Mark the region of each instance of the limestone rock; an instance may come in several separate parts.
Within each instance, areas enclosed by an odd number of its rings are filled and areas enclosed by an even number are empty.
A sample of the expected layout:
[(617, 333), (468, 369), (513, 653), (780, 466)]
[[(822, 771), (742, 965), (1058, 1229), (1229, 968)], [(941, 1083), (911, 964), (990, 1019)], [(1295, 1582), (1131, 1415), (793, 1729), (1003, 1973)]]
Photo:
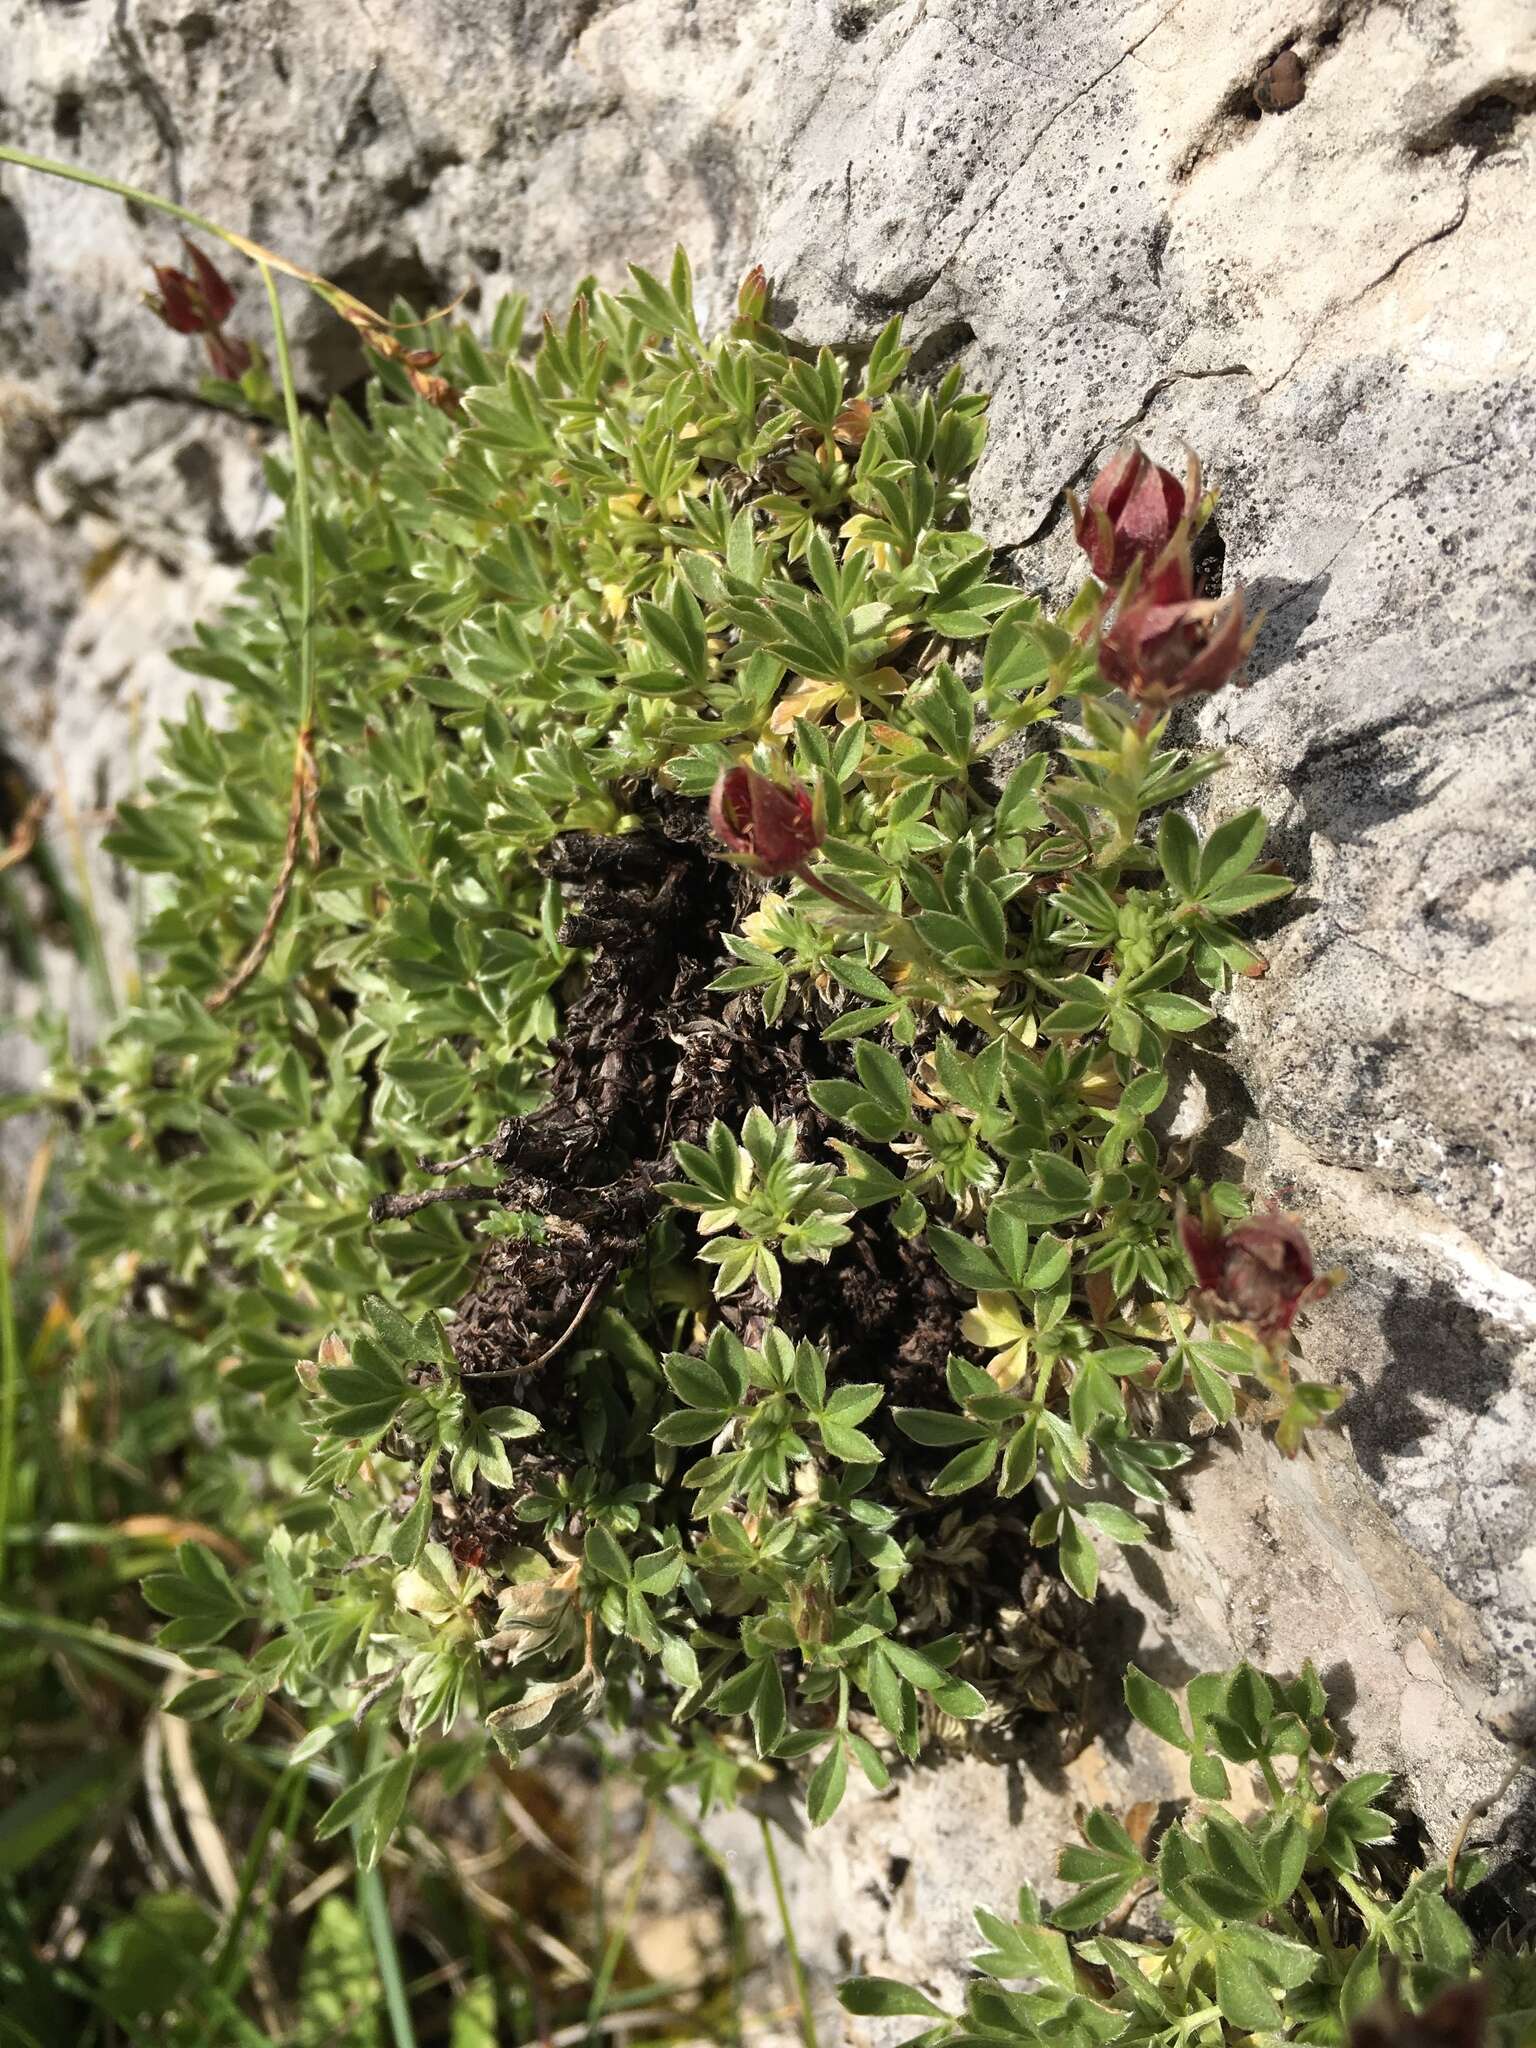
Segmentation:
[[(1166, 460), (1190, 442), (1219, 486), (1227, 571), (1267, 613), (1248, 691), (1212, 701), (1199, 725), (1232, 753), (1214, 805), (1265, 804), (1299, 895), (1268, 916), (1269, 974), (1227, 1004), (1232, 1074), (1203, 1063), (1214, 1120), (1203, 1142), (1306, 1214), (1321, 1252), (1353, 1276), (1305, 1334), (1310, 1368), (1352, 1387), (1340, 1432), (1291, 1466), (1254, 1439), (1208, 1445), (1150, 1572), (1116, 1581), (1167, 1674), (1245, 1653), (1281, 1666), (1312, 1653), (1345, 1699), (1359, 1755), (1400, 1768), (1437, 1841), (1501, 1771), (1488, 1696), (1536, 1670), (1536, 969), (1533, 965), (1536, 624), (1536, 127), (1536, 17), (1516, 0), (607, 0), (366, 0), (214, 10), (176, 0), (82, 0), (66, 9), (3, 0), (0, 132), (170, 192), (375, 297), (518, 285), (539, 305), (685, 242), (714, 309), (753, 259), (776, 279), (776, 314), (808, 341), (862, 344), (899, 308), (927, 371), (957, 360), (995, 395), (992, 442), (977, 482), (978, 523), (1056, 585), (1073, 565), (1060, 494), (1132, 432)], [(56, 719), (89, 802), (102, 669), (74, 661), (85, 638), (129, 666), (187, 624), (223, 570), (207, 510), (144, 510), (125, 474), (152, 464), (158, 405), (193, 386), (189, 353), (132, 307), (167, 236), (108, 197), (0, 173), (0, 337), (58, 451), (21, 451), (30, 484), (0, 530), (21, 603), (5, 621), (14, 718)], [(963, 1946), (965, 1907), (1047, 1871), (1078, 1781), (1021, 1783), (976, 1764), (860, 1806), (796, 1865), (794, 1881), (827, 1970), (888, 1956), (928, 1980)], [(305, 375), (317, 390), (356, 373), (348, 342), (291, 294)], [(1110, 1724), (1094, 1769), (1111, 1800), (1156, 1796), (1159, 1765)], [(104, 592), (82, 583), (104, 533), (124, 549)], [(216, 493), (232, 541), (253, 501), (231, 482)], [(144, 442), (98, 445), (115, 407)], [(163, 582), (184, 541), (198, 573)]]

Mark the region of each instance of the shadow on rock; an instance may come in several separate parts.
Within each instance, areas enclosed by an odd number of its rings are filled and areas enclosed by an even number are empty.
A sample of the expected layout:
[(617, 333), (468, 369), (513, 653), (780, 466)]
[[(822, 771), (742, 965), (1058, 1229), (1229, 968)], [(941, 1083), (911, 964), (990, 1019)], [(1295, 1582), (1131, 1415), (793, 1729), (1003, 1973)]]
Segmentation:
[(1285, 780), (1304, 811), (1309, 828), (1336, 842), (1354, 843), (1365, 839), (1373, 830), (1429, 803), (1454, 772), (1434, 748), (1423, 745), (1422, 735), (1404, 728), (1404, 720), (1396, 718), (1350, 728), (1319, 738), (1307, 747)]
[(1468, 1305), (1442, 1280), (1422, 1289), (1397, 1281), (1380, 1318), (1389, 1358), (1374, 1385), (1365, 1385), (1351, 1372), (1357, 1388), (1345, 1411), (1347, 1428), (1360, 1465), (1374, 1482), (1384, 1482), (1388, 1459), (1417, 1451), (1423, 1438), (1444, 1426), (1426, 1400), (1447, 1404), (1472, 1416), (1484, 1412), (1511, 1383), (1518, 1346), (1508, 1333)]
[(1262, 577), (1246, 588), (1246, 605), (1250, 618), (1264, 614), (1264, 622), (1247, 665), (1246, 675), (1254, 682), (1262, 682), (1295, 660), (1302, 637), (1317, 619), (1333, 578), (1326, 572), (1304, 581)]
[[(1190, 1165), (1208, 1181), (1229, 1180), (1242, 1181), (1247, 1173), (1245, 1139), (1260, 1115), (1246, 1082), (1223, 1051), (1212, 1044), (1198, 1048), (1180, 1048), (1180, 1058), (1173, 1074), (1186, 1077), (1203, 1094), (1203, 1116), (1191, 1142)], [(1229, 1044), (1235, 1036), (1228, 1027), (1224, 1043)]]

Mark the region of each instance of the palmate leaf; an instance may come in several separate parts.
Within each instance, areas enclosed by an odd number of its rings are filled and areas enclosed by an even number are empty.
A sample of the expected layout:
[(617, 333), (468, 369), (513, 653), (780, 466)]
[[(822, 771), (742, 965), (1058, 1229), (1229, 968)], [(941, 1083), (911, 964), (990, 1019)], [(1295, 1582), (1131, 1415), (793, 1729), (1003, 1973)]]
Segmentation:
[(412, 1390), (408, 1370), (368, 1339), (360, 1336), (354, 1343), (349, 1364), (320, 1370), (319, 1387), (326, 1404), (322, 1421), (328, 1432), (339, 1437), (377, 1439), (392, 1423)]
[(357, 1844), (360, 1866), (372, 1868), (403, 1812), (413, 1770), (412, 1758), (405, 1754), (371, 1768), (348, 1785), (327, 1808), (315, 1826), (316, 1837), (322, 1841), (350, 1828)]
[(159, 1612), (173, 1618), (160, 1632), (161, 1643), (170, 1650), (197, 1650), (217, 1643), (250, 1614), (224, 1565), (214, 1553), (201, 1543), (185, 1542), (176, 1551), (176, 1570), (150, 1574), (143, 1582), (144, 1598)]
[(927, 1234), (929, 1244), (940, 1264), (951, 1279), (975, 1293), (1008, 1291), (1007, 1278), (988, 1252), (972, 1241), (941, 1225), (931, 1225)]

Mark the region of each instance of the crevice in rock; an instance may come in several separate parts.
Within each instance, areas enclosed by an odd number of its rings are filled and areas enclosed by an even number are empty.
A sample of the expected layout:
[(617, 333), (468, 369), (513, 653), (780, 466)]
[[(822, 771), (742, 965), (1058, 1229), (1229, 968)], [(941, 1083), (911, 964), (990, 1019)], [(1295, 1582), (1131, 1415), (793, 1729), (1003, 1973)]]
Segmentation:
[(42, 406), (13, 404), (0, 407), (0, 488), (13, 500), (36, 510), (35, 480), (40, 469), (49, 461), (59, 446), (65, 427), (56, 413)]
[(62, 441), (74, 427), (87, 422), (106, 418), (133, 405), (150, 401), (176, 406), (196, 415), (212, 418), (242, 420), (253, 426), (263, 424), (255, 418), (232, 411), (229, 407), (204, 398), (195, 390), (167, 384), (143, 384), (128, 390), (83, 397), (52, 415), (58, 441)]
[[(1304, 55), (1306, 77), (1343, 42), (1346, 30), (1370, 13), (1375, 0), (1344, 0), (1308, 39), (1300, 29), (1289, 30), (1273, 42), (1254, 70), (1231, 84), (1189, 151), (1173, 171), (1174, 183), (1187, 182), (1197, 169), (1239, 141), (1265, 114), (1284, 110), (1267, 104), (1263, 83), (1279, 58)], [(1404, 145), (1411, 155), (1431, 156), (1458, 148), (1470, 148), (1474, 168), (1511, 140), (1520, 116), (1536, 107), (1536, 78), (1510, 73), (1481, 83), (1429, 126), (1407, 137)]]
[(353, 97), (347, 111), (334, 147), (340, 157), (359, 147), (366, 147), (380, 132), (381, 122), (371, 100), (376, 74), (370, 72)]
[(913, 349), (908, 369), (908, 375), (923, 381), (936, 380), (944, 374), (976, 338), (975, 328), (966, 319), (954, 319), (936, 328)]
[(1318, 64), (1342, 42), (1346, 29), (1369, 13), (1375, 0), (1342, 0), (1310, 33), (1303, 23), (1287, 29), (1273, 39), (1255, 65), (1231, 83), (1197, 137), (1173, 171), (1173, 183), (1187, 182), (1199, 167), (1227, 151), (1266, 116), (1288, 111), (1288, 102), (1274, 103), (1266, 85), (1278, 60), (1291, 56), (1302, 70), (1303, 86)]
[(217, 24), (213, 14), (200, 10), (193, 10), (181, 17), (174, 25), (176, 33), (186, 50), (191, 53), (201, 49), (214, 39), (217, 33)]
[(573, 51), (586, 33), (602, 15), (611, 10), (615, 0), (577, 0), (571, 11), (568, 29), (563, 39), (566, 51)]
[(445, 147), (424, 147), (415, 154), (410, 161), (385, 182), (381, 188), (383, 195), (397, 212), (409, 211), (423, 204), (429, 197), (436, 181), (443, 171), (463, 161), (457, 152)]
[(1183, 159), (1173, 167), (1172, 182), (1176, 184), (1188, 181), (1200, 167), (1222, 154), (1263, 116), (1255, 95), (1255, 78), (1266, 67), (1262, 64), (1256, 74), (1248, 75), (1228, 88), (1193, 146)]
[(942, 274), (943, 265), (930, 269), (922, 269), (891, 292), (879, 292), (858, 286), (850, 277), (844, 280), (848, 296), (855, 310), (863, 317), (884, 321), (897, 313), (905, 313), (922, 302), (931, 292)]
[[(397, 297), (419, 314), (441, 304), (452, 295), (441, 277), (428, 267), (413, 239), (403, 245), (391, 242), (373, 244), (331, 274), (331, 283), (387, 316)], [(356, 387), (364, 371), (363, 353), (352, 329), (343, 322), (326, 320), (304, 343), (309, 369), (307, 382), (327, 395)]]
[(0, 194), (0, 298), (10, 297), (25, 289), (30, 275), (30, 241), (24, 217), (14, 202)]
[(1460, 148), (1471, 148), (1474, 168), (1512, 139), (1521, 115), (1536, 109), (1536, 78), (1511, 75), (1479, 85), (1438, 121), (1408, 137), (1406, 146), (1413, 155), (1429, 156)]
[(1148, 269), (1154, 284), (1161, 286), (1163, 259), (1173, 232), (1172, 216), (1164, 215), (1156, 224), (1148, 240), (1146, 261)]
[(63, 89), (55, 95), (51, 117), (52, 133), (62, 141), (72, 142), (79, 139), (83, 123), (84, 99), (81, 93), (72, 89)]

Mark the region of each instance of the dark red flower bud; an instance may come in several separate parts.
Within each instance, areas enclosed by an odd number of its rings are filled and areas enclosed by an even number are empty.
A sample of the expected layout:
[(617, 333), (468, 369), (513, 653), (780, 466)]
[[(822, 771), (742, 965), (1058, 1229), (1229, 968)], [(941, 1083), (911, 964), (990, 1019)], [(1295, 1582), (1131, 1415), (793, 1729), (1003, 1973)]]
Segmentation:
[(1088, 557), (1093, 574), (1104, 584), (1118, 584), (1138, 560), (1149, 564), (1163, 553), (1183, 520), (1194, 513), (1200, 498), (1199, 465), (1191, 455), (1188, 475), (1184, 484), (1170, 471), (1152, 463), (1137, 444), (1118, 451), (1100, 470), (1083, 504), (1068, 492), (1076, 539)]
[(1335, 1276), (1318, 1276), (1310, 1243), (1297, 1220), (1273, 1206), (1228, 1228), (1208, 1205), (1199, 1216), (1186, 1211), (1179, 1218), (1180, 1239), (1195, 1271), (1197, 1285), (1219, 1313), (1246, 1324), (1265, 1344), (1278, 1345), (1286, 1337), (1301, 1306), (1329, 1292)]
[(224, 334), (223, 327), (235, 303), (235, 289), (204, 253), (183, 236), (182, 241), (193, 274), (167, 266), (153, 266), (160, 296), (146, 296), (146, 303), (167, 326), (184, 335), (201, 335), (213, 375), (229, 382), (239, 382), (254, 360), (250, 346), (238, 337)]
[(211, 333), (219, 329), (234, 308), (235, 290), (203, 252), (183, 237), (183, 247), (192, 266), (192, 275), (168, 266), (153, 266), (161, 297), (147, 301), (167, 326), (182, 334)]
[(785, 787), (749, 767), (739, 766), (721, 771), (710, 797), (709, 814), (712, 828), (729, 851), (745, 859), (761, 874), (779, 876), (798, 873), (820, 845), (825, 831), (817, 822), (810, 794), (797, 783)]
[(251, 366), (252, 352), (248, 344), (238, 337), (211, 331), (205, 338), (205, 348), (214, 376), (236, 384)]
[(1487, 1985), (1480, 1980), (1444, 1987), (1417, 2016), (1404, 2005), (1396, 1985), (1351, 2027), (1348, 2048), (1482, 2048), (1490, 2004)]
[(1211, 601), (1196, 599), (1187, 540), (1180, 534), (1153, 567), (1144, 583), (1130, 592), (1111, 627), (1101, 635), (1098, 651), (1100, 669), (1106, 680), (1136, 701), (1159, 708), (1196, 694), (1213, 692), (1232, 679), (1245, 661), (1258, 631), (1258, 622), (1246, 622), (1241, 588), (1223, 600)]
[(154, 266), (154, 275), (160, 290), (160, 297), (147, 296), (146, 303), (167, 326), (182, 334), (195, 334), (204, 331), (205, 322), (196, 302), (196, 288), (192, 280), (176, 269), (166, 266)]
[(221, 326), (233, 310), (236, 294), (233, 286), (202, 251), (183, 236), (182, 245), (194, 269), (196, 294), (207, 323), (214, 328)]

